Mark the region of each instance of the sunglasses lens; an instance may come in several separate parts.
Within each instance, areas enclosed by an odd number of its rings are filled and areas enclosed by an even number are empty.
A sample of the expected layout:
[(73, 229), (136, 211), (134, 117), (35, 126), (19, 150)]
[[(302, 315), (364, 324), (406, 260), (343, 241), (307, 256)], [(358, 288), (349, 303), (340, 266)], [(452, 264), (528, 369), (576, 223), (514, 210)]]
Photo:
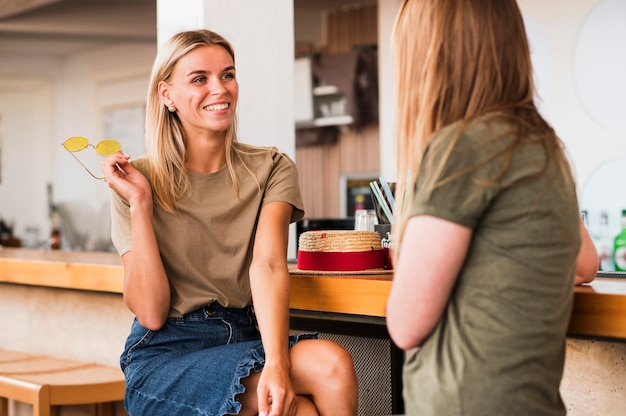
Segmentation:
[(104, 140), (95, 145), (95, 149), (98, 154), (102, 156), (108, 156), (116, 152), (121, 149), (120, 143), (114, 140)]
[(71, 152), (76, 152), (85, 149), (88, 145), (88, 139), (84, 137), (76, 136), (68, 138), (63, 144), (63, 147), (67, 150)]

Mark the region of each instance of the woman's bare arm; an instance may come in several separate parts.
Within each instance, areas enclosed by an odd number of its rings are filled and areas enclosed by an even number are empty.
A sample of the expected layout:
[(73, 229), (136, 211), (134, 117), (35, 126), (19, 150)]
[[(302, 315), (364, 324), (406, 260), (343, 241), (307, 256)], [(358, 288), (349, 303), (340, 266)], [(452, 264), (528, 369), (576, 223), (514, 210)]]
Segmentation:
[[(266, 356), (266, 362), (257, 386), (259, 414), (291, 414), (294, 409), (296, 396), (290, 378), (291, 365), (287, 340), (289, 325), (289, 303), (290, 281), (287, 265), (287, 251), (289, 223), (293, 208), (290, 204), (283, 202), (270, 202), (262, 208), (256, 233), (252, 263), (250, 269), (250, 281), (254, 306)], [(269, 411), (271, 398), (271, 413)]]
[(580, 221), (581, 244), (577, 260), (576, 267), (575, 284), (579, 285), (584, 283), (588, 283), (594, 280), (599, 267), (599, 259), (597, 251), (593, 242), (582, 220)]
[(152, 330), (157, 330), (162, 327), (169, 313), (170, 303), (170, 292), (169, 283), (160, 256), (152, 221), (153, 215), (153, 205), (151, 189), (150, 185), (145, 177), (129, 163), (128, 156), (119, 152), (102, 160), (102, 166), (108, 185), (112, 189), (128, 202), (130, 206), (131, 230), (131, 244), (132, 250), (122, 255), (124, 270), (124, 299), (127, 306), (136, 316), (142, 326)]
[(409, 219), (399, 253), (398, 263), (394, 268), (394, 279), (387, 305), (387, 326), (392, 339), (399, 348), (406, 349), (419, 346), (434, 329), (444, 310), (468, 250), (472, 233), (471, 229), (446, 220), (427, 215), (420, 215)]

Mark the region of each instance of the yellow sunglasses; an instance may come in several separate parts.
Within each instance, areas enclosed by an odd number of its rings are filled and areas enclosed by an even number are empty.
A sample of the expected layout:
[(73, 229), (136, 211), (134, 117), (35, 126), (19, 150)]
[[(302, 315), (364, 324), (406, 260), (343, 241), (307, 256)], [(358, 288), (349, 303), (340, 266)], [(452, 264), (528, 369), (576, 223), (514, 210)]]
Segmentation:
[(62, 143), (63, 146), (94, 179), (101, 180), (105, 180), (105, 177), (98, 177), (91, 172), (73, 153), (83, 150), (90, 146), (94, 148), (97, 154), (104, 156), (108, 156), (122, 149), (119, 142), (110, 139), (101, 141), (95, 145), (89, 143), (87, 138), (79, 136), (75, 136), (69, 138)]

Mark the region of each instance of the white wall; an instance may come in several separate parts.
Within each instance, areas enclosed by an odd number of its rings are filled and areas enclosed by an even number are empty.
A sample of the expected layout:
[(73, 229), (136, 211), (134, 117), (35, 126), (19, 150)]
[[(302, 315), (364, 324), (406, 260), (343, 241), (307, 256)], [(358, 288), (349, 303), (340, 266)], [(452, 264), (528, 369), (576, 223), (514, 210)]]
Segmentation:
[(381, 160), (380, 168), (381, 174), (390, 181), (396, 181), (396, 150), (394, 133), (396, 96), (394, 90), (394, 79), (392, 61), (391, 41), (392, 33), (398, 11), (402, 2), (401, 0), (378, 0), (378, 28), (379, 32), (378, 39), (379, 109), (380, 154)]
[(50, 179), (50, 174), (52, 170), (51, 157), (52, 150), (46, 139), (51, 123), (51, 93), (52, 85), (50, 80), (32, 77), (20, 77), (0, 87), (0, 176), (0, 214), (4, 221), (14, 223), (15, 232), (23, 236), (26, 232), (26, 227), (34, 229), (47, 222), (48, 210), (46, 194), (46, 184)]
[[(544, 80), (545, 94), (542, 112), (552, 124), (564, 142), (569, 153), (577, 176), (581, 208), (589, 210), (592, 232), (597, 229), (600, 209), (608, 209), (613, 233), (617, 234), (620, 226), (618, 220), (621, 210), (626, 207), (626, 188), (623, 184), (626, 173), (626, 103), (624, 99), (626, 92), (626, 4), (623, 0), (588, 0), (572, 2), (565, 0), (542, 2), (535, 0), (519, 0), (520, 5), (526, 16), (532, 18), (543, 33), (548, 43), (541, 64), (552, 69), (553, 74)], [(612, 177), (603, 170), (615, 163), (621, 167), (621, 173)]]

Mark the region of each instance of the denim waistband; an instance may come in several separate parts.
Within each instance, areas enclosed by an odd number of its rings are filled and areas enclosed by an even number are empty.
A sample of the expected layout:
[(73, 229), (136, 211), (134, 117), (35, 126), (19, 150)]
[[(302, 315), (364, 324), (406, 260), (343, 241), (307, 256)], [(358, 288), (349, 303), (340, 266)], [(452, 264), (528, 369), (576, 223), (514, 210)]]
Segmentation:
[(243, 308), (233, 308), (225, 307), (216, 302), (213, 302), (196, 310), (188, 313), (179, 318), (170, 318), (179, 321), (201, 321), (209, 319), (223, 319), (236, 322), (243, 325), (257, 324), (254, 314), (252, 306), (248, 306)]

